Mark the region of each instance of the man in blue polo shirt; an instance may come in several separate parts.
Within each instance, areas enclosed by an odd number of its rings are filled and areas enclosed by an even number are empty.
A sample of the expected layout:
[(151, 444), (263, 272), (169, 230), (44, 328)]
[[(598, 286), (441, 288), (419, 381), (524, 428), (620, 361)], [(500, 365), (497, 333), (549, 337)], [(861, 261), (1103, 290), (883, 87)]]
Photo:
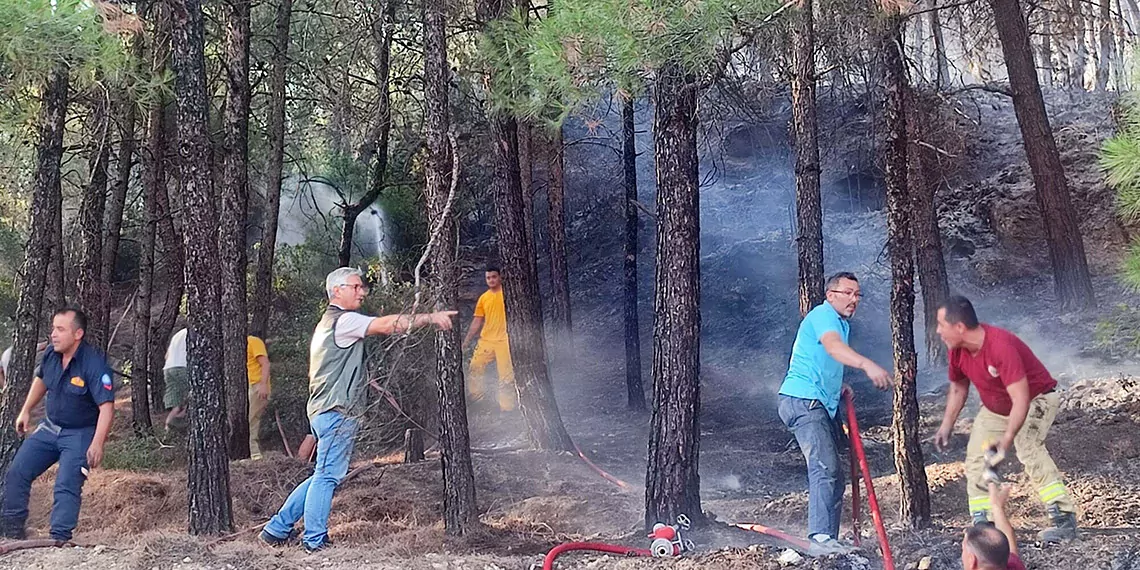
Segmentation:
[(54, 489), (54, 499), (50, 524), (50, 538), (63, 542), (69, 541), (78, 520), (82, 487), (89, 469), (98, 468), (103, 456), (103, 448), (113, 420), (114, 390), (110, 369), (102, 352), (84, 341), (87, 319), (83, 312), (68, 307), (53, 314), (50, 348), (45, 350), (39, 376), (35, 377), (15, 426), (18, 433), (27, 434), (31, 410), (46, 396), (46, 417), (19, 448), (6, 477), (4, 494), (0, 507), (0, 536), (24, 539), (30, 490), (33, 481), (55, 463), (59, 463)]
[(779, 416), (793, 433), (807, 461), (809, 486), (808, 538), (822, 549), (840, 547), (838, 540), (844, 488), (844, 477), (838, 454), (838, 427), (835, 420), (842, 394), (850, 392), (850, 387), (842, 384), (844, 365), (863, 370), (878, 389), (888, 389), (891, 385), (890, 374), (871, 360), (859, 354), (848, 345), (849, 320), (854, 314), (862, 295), (858, 281), (853, 273), (843, 272), (830, 277), (826, 284), (826, 300), (807, 314), (800, 324), (793, 347), (788, 371), (779, 393)]

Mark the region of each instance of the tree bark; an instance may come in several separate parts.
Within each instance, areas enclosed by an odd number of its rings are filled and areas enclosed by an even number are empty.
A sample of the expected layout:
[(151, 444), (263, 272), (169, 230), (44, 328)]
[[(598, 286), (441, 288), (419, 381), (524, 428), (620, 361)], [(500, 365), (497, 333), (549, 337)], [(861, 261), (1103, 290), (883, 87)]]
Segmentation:
[(203, 14), (200, 0), (173, 0), (170, 4), (173, 14), (172, 65), (174, 70), (178, 123), (179, 154), (178, 158), (185, 224), (184, 243), (190, 329), (188, 337), (189, 396), (188, 413), (190, 426), (188, 478), (189, 530), (191, 534), (219, 534), (232, 531), (232, 509), (229, 491), (229, 474), (226, 439), (226, 388), (222, 367), (221, 312), (218, 253), (218, 223), (210, 167), (210, 144), (208, 134), (208, 101), (205, 74)]
[[(526, 238), (531, 245), (531, 250), (537, 252), (534, 230), (534, 207), (533, 203), (534, 191), (533, 167), (534, 163), (533, 140), (533, 129), (529, 124), (523, 123), (519, 125), (519, 153), (520, 175), (520, 186), (522, 190), (524, 221)], [(537, 259), (533, 258), (530, 261), (531, 267), (530, 271), (537, 281)]]
[[(0, 405), (0, 495), (4, 490), (4, 478), (22, 439), (13, 428), (32, 382), (37, 343), (40, 338), (39, 329), (52, 247), (51, 228), (32, 223), (32, 230), (25, 247), (25, 258), (20, 273), (13, 349)], [(37, 129), (35, 172), (30, 216), (32, 220), (49, 218), (61, 208), (60, 166), (62, 157), (69, 84), (68, 68), (58, 64), (49, 74), (42, 88)]]
[(1062, 308), (1079, 309), (1094, 306), (1095, 300), (1083, 245), (1062, 164), (1046, 111), (1033, 60), (1026, 23), (1018, 0), (990, 0), (993, 10), (1010, 80), (1015, 110), (1035, 184), (1037, 201), (1041, 212), (1054, 274), (1056, 296)]
[(624, 229), (623, 291), (625, 355), (626, 363), (627, 407), (632, 410), (644, 411), (646, 406), (641, 367), (641, 350), (639, 321), (637, 264), (639, 249), (639, 229), (637, 204), (638, 194), (635, 136), (634, 100), (626, 96), (622, 101), (622, 147), (624, 190), (623, 210), (625, 223)]
[(248, 412), (247, 333), (246, 280), (247, 274), (246, 229), (249, 191), (248, 168), (248, 139), (251, 92), (249, 78), (250, 0), (225, 0), (224, 63), (227, 90), (224, 105), (224, 149), (220, 198), (221, 207), (218, 239), (221, 270), (222, 310), (227, 317), (221, 320), (228, 420), (228, 448), (230, 460), (244, 459), (250, 457)]
[(369, 189), (361, 199), (344, 207), (342, 230), (338, 253), (339, 263), (341, 267), (350, 265), (355, 225), (358, 217), (378, 199), (385, 186), (391, 123), (390, 94), (389, 90), (390, 58), (392, 40), (395, 30), (395, 0), (385, 0), (380, 7), (379, 12), (372, 25), (374, 55), (372, 65), (378, 92), (378, 98), (376, 110), (376, 124), (368, 145), (372, 149), (367, 155), (374, 155), (376, 161), (372, 166), (372, 172)]
[[(1070, 73), (1070, 83), (1074, 88), (1085, 89), (1084, 77), (1087, 64), (1086, 29), (1085, 17), (1082, 13), (1085, 0), (1073, 0), (1071, 16), (1072, 26), (1075, 42), (1075, 48), (1072, 54)], [(1011, 18), (1013, 14), (995, 14), (995, 19), (999, 20)], [(1018, 11), (1017, 16), (1024, 22), (1024, 14)]]
[(949, 86), (950, 82), (949, 75), (949, 62), (946, 52), (946, 48), (941, 21), (940, 9), (938, 5), (939, 0), (932, 0), (931, 5), (931, 10), (929, 14), (931, 33), (933, 39), (934, 47), (935, 79), (935, 86), (938, 91)]
[[(153, 379), (162, 373), (162, 363), (151, 360), (150, 341), (152, 302), (152, 290), (154, 285), (156, 228), (158, 215), (157, 200), (158, 193), (165, 193), (165, 108), (160, 104), (149, 112), (147, 131), (147, 150), (144, 160), (143, 187), (143, 229), (140, 246), (139, 281), (134, 307), (135, 313), (135, 336), (132, 348), (132, 422), (135, 432), (140, 435), (148, 433), (153, 425), (148, 406), (151, 394), (148, 390), (148, 383), (153, 384)], [(156, 71), (161, 71), (165, 67), (165, 63), (156, 63)], [(157, 411), (165, 407), (160, 405)]]
[(105, 287), (101, 277), (103, 246), (103, 225), (107, 199), (108, 179), (108, 164), (110, 160), (111, 136), (109, 104), (102, 91), (98, 90), (92, 105), (89, 168), (89, 179), (82, 195), (78, 221), (80, 238), (79, 264), (75, 283), (78, 305), (89, 317), (89, 328), (85, 333), (85, 340), (105, 351), (107, 338), (106, 323), (102, 321), (102, 309)]
[(1114, 59), (1115, 45), (1113, 34), (1113, 20), (1111, 4), (1111, 0), (1099, 0), (1099, 17), (1096, 21), (1099, 38), (1099, 47), (1097, 58), (1096, 91), (1106, 92), (1111, 72), (1111, 63)]
[[(118, 260), (126, 198), (134, 162), (137, 113), (134, 102), (129, 95), (124, 95), (119, 101), (119, 128), (120, 142), (116, 164), (116, 172), (115, 181), (108, 199), (106, 217), (106, 239), (103, 244), (100, 272), (100, 281), (103, 286), (100, 311), (100, 319), (105, 325), (105, 330), (110, 331), (111, 311), (113, 300), (111, 287), (113, 283)], [(135, 57), (141, 57), (142, 38), (135, 38)]]
[(290, 25), (293, 0), (280, 0), (276, 10), (274, 46), (269, 77), (269, 110), (267, 118), (268, 142), (269, 146), (266, 175), (266, 214), (258, 253), (254, 290), (258, 293), (252, 297), (250, 334), (263, 339), (267, 337), (273, 294), (273, 262), (276, 244), (283, 170), (285, 126), (285, 103), (286, 77), (289, 63), (288, 54), (290, 35)]
[(796, 238), (799, 272), (798, 286), (800, 315), (804, 316), (824, 299), (822, 215), (820, 188), (820, 167), (815, 89), (814, 30), (812, 0), (804, 0), (795, 18), (792, 55), (794, 70), (792, 81), (793, 123), (795, 154), (797, 233)]
[(900, 520), (910, 528), (922, 528), (930, 524), (930, 498), (922, 454), (919, 428), (916, 380), (917, 360), (913, 335), (914, 285), (913, 250), (910, 207), (907, 189), (907, 124), (908, 85), (902, 51), (902, 16), (890, 15), (886, 22), (886, 29), (881, 41), (886, 90), (885, 117), (887, 136), (884, 161), (887, 201), (888, 241), (887, 246), (891, 264), (892, 283), (890, 305), (890, 316), (895, 374), (892, 431), (894, 438), (894, 459), (900, 482)]
[[(925, 83), (927, 80), (926, 73), (926, 59), (924, 53), (923, 47), (925, 43), (924, 18), (919, 17), (910, 19), (910, 32), (912, 37), (911, 42), (914, 57), (911, 58), (917, 76), (916, 83)], [(923, 10), (923, 0), (915, 0), (913, 7), (914, 10)]]
[[(539, 450), (570, 451), (573, 445), (563, 423), (556, 403), (547, 365), (539, 292), (535, 275), (528, 269), (534, 256), (533, 245), (527, 239), (523, 227), (525, 222), (519, 166), (517, 122), (511, 117), (491, 115), (490, 122), (491, 137), (495, 155), (492, 188), (495, 204), (495, 229), (499, 246), (510, 349), (522, 415), (527, 425), (532, 445)], [(478, 0), (477, 17), (483, 24), (502, 16), (508, 6), (500, 0)]]
[(653, 365), (654, 388), (646, 483), (645, 527), (650, 530), (656, 522), (671, 523), (684, 513), (696, 526), (705, 522), (700, 502), (699, 455), (700, 431), (700, 225), (697, 138), (697, 91), (694, 78), (684, 72), (679, 64), (667, 63), (657, 71), (654, 92), (655, 125), (654, 130), (657, 188), (657, 242), (655, 288), (655, 319)]
[[(152, 287), (151, 294), (152, 315), (149, 334), (150, 348), (150, 362), (164, 362), (166, 349), (169, 343), (177, 317), (181, 309), (185, 280), (183, 254), (183, 238), (174, 218), (174, 210), (170, 203), (168, 186), (164, 181), (158, 188), (155, 198), (157, 220), (156, 259), (160, 261), (154, 268), (154, 283), (166, 284), (164, 289)], [(152, 410), (163, 411), (164, 378), (161, 370), (156, 368), (150, 377), (152, 390)], [(161, 293), (161, 308), (155, 318), (153, 308), (156, 304)], [(163, 117), (171, 115), (167, 111)]]
[(1050, 10), (1041, 10), (1042, 23), (1041, 38), (1041, 62), (1039, 67), (1042, 71), (1042, 79), (1045, 86), (1052, 86), (1054, 81), (1053, 74), (1052, 34), (1051, 27), (1052, 14)]
[(549, 183), (547, 189), (548, 215), (549, 253), (551, 280), (551, 316), (553, 347), (557, 349), (551, 353), (552, 364), (564, 366), (574, 360), (571, 307), (566, 248), (566, 233), (564, 191), (564, 141), (562, 132), (560, 127), (558, 132), (551, 137), (549, 149)]
[[(932, 178), (937, 159), (930, 150), (915, 144), (910, 144), (907, 156), (911, 214), (910, 224), (914, 231), (914, 245), (919, 279), (923, 299), (925, 343), (927, 357), (930, 363), (944, 363), (946, 355), (945, 345), (937, 331), (937, 307), (950, 295), (938, 224), (935, 197), (938, 185)], [(914, 105), (907, 108), (907, 125), (910, 142), (921, 141), (922, 126), (926, 123), (925, 105), (912, 98)]]
[[(453, 185), (451, 162), (459, 159), (452, 156), (448, 143), (449, 116), (448, 95), (450, 72), (447, 61), (446, 4), (433, 0), (423, 0), (425, 99), (425, 133), (428, 152), (425, 174), (425, 195), (427, 202), (430, 228), (439, 227), (439, 236), (431, 258), (433, 293), (437, 308), (444, 309), (455, 307), (458, 299), (455, 249), (457, 230), (454, 210), (446, 214), (449, 189)], [(445, 531), (448, 536), (461, 536), (478, 523), (477, 503), (469, 436), (459, 331), (453, 330), (435, 332), (436, 373), (439, 398), (441, 462), (444, 493), (443, 504)]]

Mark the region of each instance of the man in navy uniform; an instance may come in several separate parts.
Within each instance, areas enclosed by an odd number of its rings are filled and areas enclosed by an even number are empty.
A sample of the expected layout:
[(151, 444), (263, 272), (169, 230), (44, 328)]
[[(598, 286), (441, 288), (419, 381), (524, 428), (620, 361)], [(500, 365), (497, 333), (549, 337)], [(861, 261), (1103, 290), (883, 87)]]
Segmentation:
[(50, 348), (45, 350), (39, 375), (35, 377), (15, 426), (21, 436), (28, 432), (31, 410), (46, 396), (46, 417), (19, 448), (6, 477), (4, 493), (0, 509), (0, 536), (24, 539), (30, 491), (33, 481), (58, 461), (50, 528), (51, 538), (63, 542), (69, 541), (78, 520), (82, 486), (89, 470), (98, 467), (103, 457), (103, 448), (113, 420), (114, 390), (110, 368), (103, 354), (84, 340), (87, 318), (81, 310), (66, 308), (53, 314)]

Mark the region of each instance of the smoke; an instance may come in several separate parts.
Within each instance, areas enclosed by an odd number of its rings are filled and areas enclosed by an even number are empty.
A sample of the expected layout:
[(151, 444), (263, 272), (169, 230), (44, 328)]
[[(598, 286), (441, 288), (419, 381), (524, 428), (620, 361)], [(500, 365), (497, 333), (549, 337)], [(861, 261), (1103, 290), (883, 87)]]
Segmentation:
[[(296, 176), (290, 176), (283, 183), (277, 238), (279, 244), (292, 246), (307, 244), (318, 251), (334, 254), (338, 248), (343, 223), (342, 200), (334, 187), (316, 180), (303, 180)], [(388, 234), (389, 220), (387, 214), (379, 204), (374, 204), (357, 218), (353, 236), (353, 253), (362, 257), (381, 257), (390, 251), (390, 240)]]

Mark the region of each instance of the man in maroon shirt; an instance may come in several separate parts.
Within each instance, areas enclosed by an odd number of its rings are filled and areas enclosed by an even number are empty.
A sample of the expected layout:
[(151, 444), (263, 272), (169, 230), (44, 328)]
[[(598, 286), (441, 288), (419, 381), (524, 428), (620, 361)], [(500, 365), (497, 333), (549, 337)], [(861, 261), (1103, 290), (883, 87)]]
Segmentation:
[(985, 522), (977, 524), (967, 530), (963, 539), (961, 559), (963, 570), (1027, 570), (1019, 555), (1014, 530), (1005, 513), (1005, 505), (1009, 495), (1009, 488), (1000, 486), (996, 483), (990, 482), (989, 487), (994, 523)]
[(977, 388), (983, 406), (973, 422), (967, 449), (965, 465), (970, 512), (975, 522), (987, 521), (990, 515), (991, 501), (985, 479), (987, 450), (991, 452), (990, 465), (997, 465), (1014, 446), (1055, 526), (1041, 532), (1038, 538), (1044, 542), (1059, 542), (1075, 538), (1077, 533), (1075, 506), (1044, 443), (1059, 408), (1059, 397), (1055, 390), (1057, 383), (1024, 342), (1007, 330), (978, 322), (974, 308), (968, 299), (955, 295), (942, 304), (938, 311), (938, 332), (949, 349), (948, 364), (950, 387), (944, 419), (934, 439), (940, 450), (947, 446), (954, 425), (965, 404), (971, 383)]

